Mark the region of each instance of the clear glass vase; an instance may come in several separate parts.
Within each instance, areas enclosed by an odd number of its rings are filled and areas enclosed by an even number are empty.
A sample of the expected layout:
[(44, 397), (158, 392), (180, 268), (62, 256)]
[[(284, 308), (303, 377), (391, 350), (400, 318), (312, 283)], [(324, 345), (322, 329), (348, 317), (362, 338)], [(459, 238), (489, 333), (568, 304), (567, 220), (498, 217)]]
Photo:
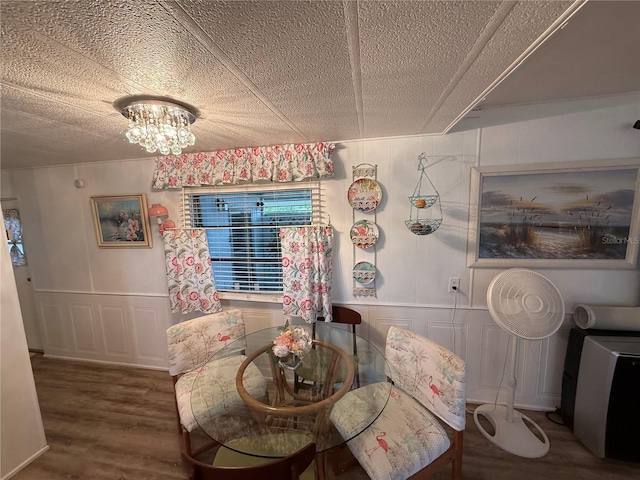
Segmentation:
[(281, 357), (278, 362), (279, 366), (286, 369), (294, 370), (301, 364), (302, 360), (300, 356), (290, 353), (285, 357)]

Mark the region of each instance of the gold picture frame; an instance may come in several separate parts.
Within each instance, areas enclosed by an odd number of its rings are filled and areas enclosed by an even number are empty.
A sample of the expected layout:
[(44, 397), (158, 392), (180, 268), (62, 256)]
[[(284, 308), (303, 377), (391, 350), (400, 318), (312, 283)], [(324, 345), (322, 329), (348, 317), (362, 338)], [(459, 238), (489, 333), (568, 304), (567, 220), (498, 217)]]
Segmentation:
[(90, 197), (91, 206), (98, 247), (103, 248), (152, 248), (152, 239), (145, 193), (133, 195), (114, 195), (94, 196)]

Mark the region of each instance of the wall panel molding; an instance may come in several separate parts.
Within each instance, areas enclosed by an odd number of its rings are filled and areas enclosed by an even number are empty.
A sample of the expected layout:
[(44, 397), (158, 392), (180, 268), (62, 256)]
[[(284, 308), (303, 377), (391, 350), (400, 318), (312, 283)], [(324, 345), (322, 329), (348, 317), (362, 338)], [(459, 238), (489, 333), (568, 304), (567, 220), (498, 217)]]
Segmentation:
[[(157, 369), (166, 369), (168, 364), (165, 330), (171, 325), (199, 315), (182, 316), (170, 313), (167, 298), (151, 297), (56, 293), (35, 293), (44, 335), (45, 355), (63, 358)], [(392, 326), (398, 326), (428, 337), (454, 351), (467, 362), (467, 400), (472, 403), (494, 403), (504, 365), (510, 336), (493, 321), (487, 310), (472, 308), (440, 308), (372, 306), (358, 306), (354, 308), (362, 314), (363, 323), (358, 328), (358, 334), (370, 340), (383, 352), (387, 330)], [(569, 329), (569, 325), (550, 338), (537, 342), (521, 341), (517, 370), (516, 406), (544, 410), (553, 410), (560, 402), (560, 382)], [(243, 310), (247, 331), (251, 332), (285, 323), (279, 305), (224, 301), (222, 309), (239, 308)], [(508, 372), (506, 372), (500, 389), (499, 402), (506, 403)], [(98, 347), (93, 350), (92, 334)]]
[(99, 347), (99, 340), (92, 305), (88, 303), (72, 303), (68, 306), (71, 313), (71, 323), (73, 335), (75, 351), (81, 354), (98, 355), (103, 351)]
[(59, 358), (91, 361), (103, 363), (161, 369), (168, 369), (167, 346), (165, 332), (171, 323), (167, 298), (158, 296), (143, 297), (138, 295), (128, 296), (58, 292), (35, 292), (34, 297), (43, 334), (43, 349), (46, 356)]
[(137, 355), (138, 360), (146, 364), (161, 365), (167, 365), (167, 348), (165, 330), (161, 328), (164, 322), (160, 320), (157, 309), (149, 307), (139, 306), (131, 306), (132, 331), (133, 335), (134, 351)]
[(69, 337), (67, 333), (69, 329), (66, 324), (64, 310), (64, 305), (61, 303), (56, 303), (50, 298), (43, 301), (37, 306), (37, 310), (44, 335), (44, 350), (54, 351), (60, 354), (67, 354), (71, 353), (70, 345), (68, 339)]

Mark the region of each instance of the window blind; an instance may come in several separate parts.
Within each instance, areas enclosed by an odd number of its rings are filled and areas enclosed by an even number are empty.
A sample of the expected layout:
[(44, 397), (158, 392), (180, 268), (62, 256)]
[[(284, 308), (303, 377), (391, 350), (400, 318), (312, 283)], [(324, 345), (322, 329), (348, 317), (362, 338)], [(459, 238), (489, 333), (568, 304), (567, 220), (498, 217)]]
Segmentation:
[(217, 291), (264, 293), (282, 292), (282, 280), (281, 249), (279, 231), (282, 226), (308, 226), (322, 222), (320, 188), (319, 181), (301, 185), (281, 187), (252, 185), (241, 188), (235, 187), (183, 189), (182, 224), (188, 228), (205, 228)]

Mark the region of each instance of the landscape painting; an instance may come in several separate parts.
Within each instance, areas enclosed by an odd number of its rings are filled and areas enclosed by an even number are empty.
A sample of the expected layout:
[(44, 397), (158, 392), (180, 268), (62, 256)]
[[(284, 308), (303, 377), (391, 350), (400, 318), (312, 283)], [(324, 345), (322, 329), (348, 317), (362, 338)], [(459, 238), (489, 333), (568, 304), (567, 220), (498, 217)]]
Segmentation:
[(638, 248), (638, 200), (639, 167), (633, 166), (620, 168), (580, 169), (562, 171), (504, 172), (500, 174), (483, 174), (477, 171), (478, 191), (477, 227), (475, 234), (474, 266), (556, 266), (563, 265), (600, 267), (623, 266), (634, 267)]

